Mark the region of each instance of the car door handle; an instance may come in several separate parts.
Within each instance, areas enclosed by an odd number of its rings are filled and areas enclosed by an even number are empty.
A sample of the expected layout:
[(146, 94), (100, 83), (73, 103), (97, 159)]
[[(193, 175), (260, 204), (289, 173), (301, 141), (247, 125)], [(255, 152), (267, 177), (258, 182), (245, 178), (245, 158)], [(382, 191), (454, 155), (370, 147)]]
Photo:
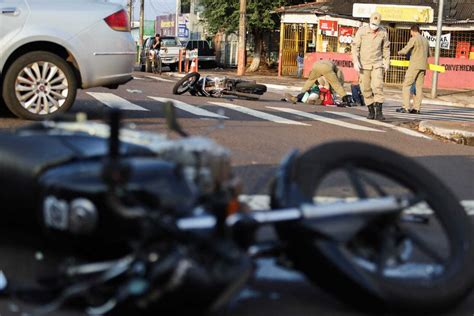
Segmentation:
[(6, 8), (2, 8), (1, 10), (1, 14), (7, 15), (11, 15), (15, 16), (19, 15), (20, 11), (16, 8), (12, 7), (8, 7)]

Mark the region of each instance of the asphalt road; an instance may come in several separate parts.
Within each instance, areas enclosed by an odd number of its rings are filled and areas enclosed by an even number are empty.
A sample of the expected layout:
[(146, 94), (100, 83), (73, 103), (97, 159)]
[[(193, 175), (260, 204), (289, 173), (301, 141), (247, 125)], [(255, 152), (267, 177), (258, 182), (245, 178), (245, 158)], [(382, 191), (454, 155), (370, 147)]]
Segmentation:
[[(282, 158), (292, 149), (303, 151), (320, 144), (342, 140), (356, 140), (384, 146), (410, 157), (434, 173), (463, 201), (474, 201), (474, 148), (427, 138), (423, 135), (399, 127), (401, 123), (420, 118), (415, 116), (392, 116), (388, 114), (384, 124), (378, 124), (364, 120), (365, 108), (343, 108), (312, 106), (301, 104), (294, 105), (280, 101), (282, 94), (273, 91), (266, 94), (258, 101), (207, 98), (188, 95), (176, 96), (171, 93), (175, 79), (167, 77), (151, 78), (142, 73), (135, 73), (136, 80), (116, 90), (100, 89), (80, 91), (72, 112), (86, 112), (90, 119), (101, 119), (108, 106), (126, 107), (125, 121), (141, 129), (167, 134), (163, 110), (163, 98), (167, 98), (179, 101), (177, 113), (185, 130), (194, 135), (205, 135), (231, 150), (235, 173), (242, 178), (246, 195), (267, 195), (270, 176)], [(246, 289), (222, 314), (227, 315), (361, 315), (350, 307), (342, 304), (306, 281), (301, 275), (284, 271), (265, 261), (261, 261), (258, 277), (251, 281)], [(465, 112), (433, 106), (426, 106), (426, 116), (432, 115), (438, 119), (448, 119), (471, 120)], [(474, 296), (472, 295), (457, 308), (441, 315), (471, 315), (474, 311)], [(15, 128), (29, 123), (2, 113), (0, 117), (0, 129)], [(0, 316), (21, 314), (14, 311), (16, 307), (0, 301)], [(340, 192), (336, 185), (326, 193), (336, 196)], [(392, 101), (387, 101), (387, 114), (397, 105)], [(77, 315), (77, 313), (65, 311), (54, 315)], [(214, 118), (215, 114), (227, 117), (221, 120)], [(3, 260), (9, 261), (10, 257), (2, 255)], [(24, 264), (19, 260), (18, 265)]]

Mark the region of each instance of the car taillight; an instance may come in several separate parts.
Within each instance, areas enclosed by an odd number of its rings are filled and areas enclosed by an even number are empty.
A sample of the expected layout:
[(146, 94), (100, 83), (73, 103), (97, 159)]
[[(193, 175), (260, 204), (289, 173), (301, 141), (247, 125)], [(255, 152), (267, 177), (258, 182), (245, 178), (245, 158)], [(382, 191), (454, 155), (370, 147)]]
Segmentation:
[(130, 24), (127, 12), (125, 10), (121, 10), (109, 16), (104, 19), (105, 21), (113, 30), (118, 31), (129, 32), (130, 30)]

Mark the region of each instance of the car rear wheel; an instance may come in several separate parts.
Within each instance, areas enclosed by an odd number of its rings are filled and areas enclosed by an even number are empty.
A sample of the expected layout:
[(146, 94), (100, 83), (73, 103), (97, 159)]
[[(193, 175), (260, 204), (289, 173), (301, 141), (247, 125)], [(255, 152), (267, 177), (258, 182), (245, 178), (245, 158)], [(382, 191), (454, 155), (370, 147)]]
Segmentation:
[(21, 118), (32, 120), (39, 120), (48, 119), (60, 113), (66, 112), (73, 104), (76, 98), (77, 86), (77, 80), (71, 67), (65, 60), (58, 56), (49, 52), (41, 51), (37, 51), (26, 54), (15, 60), (5, 75), (3, 86), (3, 97), (8, 108), (12, 113)]

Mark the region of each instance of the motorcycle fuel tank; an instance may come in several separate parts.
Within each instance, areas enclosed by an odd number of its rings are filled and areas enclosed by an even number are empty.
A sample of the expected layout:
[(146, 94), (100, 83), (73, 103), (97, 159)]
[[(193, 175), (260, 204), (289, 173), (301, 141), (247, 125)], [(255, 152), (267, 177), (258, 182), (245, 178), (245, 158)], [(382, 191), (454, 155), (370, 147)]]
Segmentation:
[[(120, 217), (117, 213), (107, 202), (107, 195), (110, 189), (103, 177), (104, 161), (103, 158), (74, 162), (54, 168), (46, 172), (40, 177), (39, 182), (42, 189), (42, 205), (40, 213), (41, 224), (48, 232), (76, 238), (91, 238), (95, 240), (117, 242), (121, 234), (125, 240), (129, 234), (136, 233), (131, 222)], [(183, 215), (191, 211), (196, 202), (195, 190), (180, 174), (180, 169), (174, 164), (154, 158), (134, 158), (121, 158), (121, 164), (125, 165), (128, 171), (127, 182), (122, 186), (121, 191), (126, 192), (120, 198), (126, 207), (143, 207), (151, 212), (155, 211), (164, 212), (182, 212)]]

